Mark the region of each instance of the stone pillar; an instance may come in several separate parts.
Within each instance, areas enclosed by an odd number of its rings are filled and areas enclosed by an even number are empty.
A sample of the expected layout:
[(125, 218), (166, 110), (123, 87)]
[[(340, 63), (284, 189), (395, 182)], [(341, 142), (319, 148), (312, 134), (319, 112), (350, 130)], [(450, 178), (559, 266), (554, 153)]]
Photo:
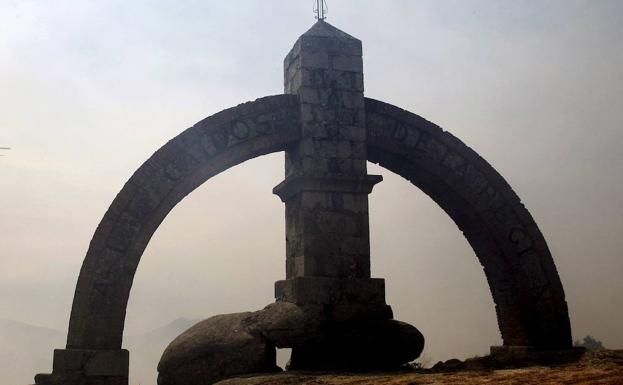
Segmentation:
[(364, 304), (385, 309), (384, 279), (370, 279), (370, 256), (368, 210), (368, 196), (374, 185), (382, 180), (381, 176), (367, 174), (366, 136), (362, 52), (361, 41), (320, 20), (307, 32), (301, 36), (285, 59), (285, 92), (299, 96), (301, 140), (286, 152), (286, 179), (273, 190), (286, 204), (286, 280), (276, 282), (276, 298), (280, 300), (302, 304)]

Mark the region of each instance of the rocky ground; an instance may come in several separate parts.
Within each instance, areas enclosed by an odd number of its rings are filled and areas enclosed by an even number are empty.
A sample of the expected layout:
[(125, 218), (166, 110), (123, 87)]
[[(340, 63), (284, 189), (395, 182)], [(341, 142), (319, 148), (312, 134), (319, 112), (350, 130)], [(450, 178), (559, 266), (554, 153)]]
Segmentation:
[(362, 385), (366, 384), (385, 385), (463, 385), (490, 384), (509, 385), (530, 384), (553, 385), (597, 384), (602, 385), (623, 385), (623, 350), (607, 351), (585, 353), (577, 362), (548, 367), (542, 366), (534, 366), (517, 369), (480, 370), (472, 370), (437, 372), (433, 370), (413, 371), (407, 371), (398, 373), (360, 374), (322, 374), (294, 373), (288, 372), (274, 375), (237, 378), (221, 381), (217, 385), (343, 385)]

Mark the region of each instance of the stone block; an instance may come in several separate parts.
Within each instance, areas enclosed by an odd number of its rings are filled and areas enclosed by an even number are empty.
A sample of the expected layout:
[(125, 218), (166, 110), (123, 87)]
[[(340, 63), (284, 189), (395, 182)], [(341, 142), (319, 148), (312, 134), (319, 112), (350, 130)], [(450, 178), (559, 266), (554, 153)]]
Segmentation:
[(303, 156), (299, 159), (299, 163), (294, 163), (294, 165), (300, 165), (299, 170), (302, 174), (316, 176), (320, 177), (329, 173), (329, 161), (327, 158), (323, 158), (307, 156)]
[(336, 122), (338, 124), (341, 126), (347, 125), (350, 126), (359, 126), (363, 128), (363, 126), (358, 124), (357, 119), (356, 111), (342, 108), (337, 111)]
[(301, 39), (297, 39), (297, 41), (296, 41), (284, 60), (286, 62), (292, 61), (296, 59), (300, 53), (302, 45), (302, 41)]
[[(314, 234), (329, 234), (340, 237), (345, 235), (350, 236), (356, 236), (361, 234), (361, 224), (355, 216), (342, 212), (330, 210), (314, 210), (310, 213), (309, 217), (313, 223), (313, 227), (309, 229), (309, 233)], [(325, 249), (322, 240), (328, 238), (324, 237), (316, 240), (320, 242), (314, 242), (309, 238), (305, 248), (305, 252), (313, 253), (319, 256), (325, 254), (328, 259), (332, 255), (326, 255), (328, 250)], [(313, 252), (318, 249), (321, 252)]]
[(570, 362), (577, 361), (582, 354), (586, 351), (583, 347), (575, 347), (566, 349), (546, 350), (530, 346), (507, 345), (501, 346), (492, 346), (490, 349), (490, 358), (493, 362), (494, 366), (499, 368), (538, 365), (557, 365)]
[(342, 103), (343, 107), (350, 109), (364, 109), (364, 102), (363, 93), (357, 92), (341, 91), (341, 95)]
[(330, 192), (336, 192), (356, 194), (369, 194), (375, 185), (383, 180), (382, 176), (378, 175), (367, 175), (363, 177), (341, 178), (328, 178), (306, 177), (295, 175), (287, 178), (273, 189), (273, 193), (277, 195), (285, 202), (303, 191)]
[(329, 56), (327, 53), (319, 52), (305, 52), (300, 54), (299, 61), (300, 59), (300, 68), (317, 69), (329, 69)]
[(367, 159), (367, 143), (358, 141), (354, 142), (351, 142), (351, 157), (355, 159), (358, 159), (366, 161)]
[(339, 128), (339, 134), (341, 138), (345, 140), (356, 141), (365, 143), (366, 139), (366, 130), (364, 127), (358, 126), (341, 125)]
[[(286, 84), (285, 86), (288, 91), (290, 89), (295, 90), (307, 84), (304, 84), (304, 79), (303, 74), (301, 70), (297, 70), (293, 72), (295, 73), (287, 73), (287, 76), (289, 76), (286, 80)], [(290, 67), (294, 67), (296, 66), (292, 66)]]
[(88, 376), (127, 376), (129, 368), (129, 352), (126, 350), (96, 350), (74, 349), (56, 349), (54, 352), (53, 373), (81, 372)]
[(318, 143), (312, 138), (302, 138), (300, 142), (299, 143), (298, 154), (301, 155), (307, 156), (311, 156), (317, 153), (316, 144)]
[(367, 237), (342, 237), (341, 242), (341, 246), (340, 251), (345, 254), (365, 255), (369, 255), (370, 249), (369, 241)]
[(363, 61), (361, 56), (349, 55), (336, 55), (331, 57), (331, 67), (333, 70), (353, 72), (363, 72)]
[(88, 376), (127, 376), (129, 372), (129, 352), (126, 350), (114, 350), (109, 351), (99, 351), (91, 357), (85, 366), (84, 373)]
[[(309, 104), (301, 104), (301, 110), (300, 114), (301, 119), (301, 123), (309, 123), (315, 120), (315, 118), (313, 108), (314, 110), (313, 105)], [(313, 133), (316, 133), (315, 129)]]
[(82, 371), (87, 362), (93, 354), (93, 351), (89, 350), (65, 349), (55, 349), (53, 357), (53, 373), (74, 372)]
[(356, 73), (352, 74), (353, 80), (353, 84), (352, 82), (353, 89), (357, 91), (364, 92), (364, 78), (363, 73)]
[(354, 213), (358, 213), (367, 214), (368, 212), (368, 203), (367, 196), (363, 196), (358, 194), (342, 194), (342, 199), (343, 209)]
[(324, 37), (308, 36), (303, 36), (299, 41), (300, 50), (298, 51), (311, 52), (336, 53), (341, 52), (342, 46), (339, 40)]
[(334, 90), (341, 91), (348, 91), (353, 90), (355, 85), (354, 80), (353, 73), (341, 71), (327, 71), (326, 80), (326, 85)]
[(339, 52), (343, 54), (351, 55), (356, 56), (362, 56), (363, 53), (362, 48), (362, 42), (357, 39), (345, 39), (340, 41)]
[(301, 86), (320, 87), (326, 85), (326, 76), (329, 70), (324, 69), (302, 68), (299, 71), (301, 75)]
[(302, 104), (316, 104), (320, 103), (321, 98), (319, 90), (315, 88), (305, 87), (301, 87), (299, 90), (299, 99)]
[(77, 349), (58, 349), (54, 351), (53, 374), (40, 374), (34, 377), (37, 385), (128, 385), (129, 357), (129, 352), (126, 350), (99, 350)]
[(326, 304), (351, 303), (385, 304), (385, 287), (383, 279), (373, 278), (339, 278), (317, 277), (297, 277), (289, 279), (275, 282), (275, 295), (277, 300), (301, 304)]
[(286, 276), (288, 277), (305, 276), (305, 261), (306, 261), (305, 257), (301, 256), (297, 257), (298, 252), (292, 256), (286, 257)]
[(534, 350), (534, 348), (529, 346), (513, 346), (505, 345), (501, 346), (490, 346), (490, 356), (511, 356), (519, 358), (522, 357), (526, 357), (530, 352)]
[(351, 142), (341, 140), (343, 141), (338, 141), (336, 144), (337, 150), (335, 156), (342, 158), (347, 158), (351, 157), (352, 154), (353, 156), (353, 150), (351, 144)]

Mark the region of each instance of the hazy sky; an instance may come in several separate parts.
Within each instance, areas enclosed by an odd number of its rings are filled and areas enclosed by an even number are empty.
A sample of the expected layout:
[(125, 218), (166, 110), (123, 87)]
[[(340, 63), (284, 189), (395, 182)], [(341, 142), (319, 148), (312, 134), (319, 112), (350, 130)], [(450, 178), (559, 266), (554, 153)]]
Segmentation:
[[(117, 192), (137, 167), (165, 142), (200, 119), (241, 102), (282, 92), (282, 59), (298, 37), (313, 24), (312, 0), (228, 1), (63, 1), (0, 0), (0, 145), (13, 147), (0, 158), (0, 317), (66, 330), (76, 279), (93, 231)], [(366, 95), (398, 105), (439, 124), (480, 153), (507, 179), (531, 212), (548, 241), (566, 291), (575, 339), (590, 333), (614, 349), (623, 347), (623, 1), (528, 1), (329, 0), (329, 23), (363, 40)], [(148, 246), (138, 270), (128, 308), (127, 331), (131, 333), (157, 327), (178, 317), (203, 318), (216, 314), (258, 309), (273, 301), (273, 282), (285, 276), (284, 206), (270, 190), (283, 179), (283, 154), (254, 159), (210, 180), (179, 204), (164, 222)], [(489, 346), (501, 343), (492, 302), (481, 266), (457, 227), (433, 201), (403, 179), (373, 165), (369, 173), (382, 173), (385, 179), (370, 196), (373, 275), (387, 280), (387, 299), (398, 319), (417, 325), (427, 338), (425, 354), (434, 360), (486, 353)]]

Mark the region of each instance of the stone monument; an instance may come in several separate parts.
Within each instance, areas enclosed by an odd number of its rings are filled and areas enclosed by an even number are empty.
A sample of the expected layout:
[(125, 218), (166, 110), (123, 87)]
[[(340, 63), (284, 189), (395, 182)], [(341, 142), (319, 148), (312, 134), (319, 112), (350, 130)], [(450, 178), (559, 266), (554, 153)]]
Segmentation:
[(273, 190), (286, 205), (286, 278), (275, 283), (276, 302), (259, 311), (216, 316), (194, 326), (171, 343), (159, 363), (159, 385), (209, 383), (233, 374), (275, 371), (275, 347), (292, 347), (291, 369), (320, 370), (362, 370), (394, 368), (419, 356), (425, 341), (416, 327), (394, 320), (391, 309), (385, 302), (384, 279), (371, 278), (368, 214), (368, 195), (382, 177), (367, 174), (366, 161), (372, 161), (408, 179), (440, 205), (465, 235), (484, 268), (494, 301), (504, 345), (492, 351), (529, 350), (543, 351), (571, 349), (569, 320), (563, 289), (546, 242), (533, 219), (506, 181), (481, 157), (455, 137), (417, 115), (388, 104), (364, 97), (362, 43), (321, 19), (297, 41), (284, 61), (285, 93), (246, 103), (206, 118), (167, 143), (137, 170), (114, 200), (94, 234), (79, 277), (72, 309), (66, 348), (54, 351), (53, 374), (36, 375), (37, 385), (127, 385), (129, 353), (121, 348), (126, 306), (134, 274), (147, 243), (164, 218), (179, 201), (211, 177), (249, 159), (272, 152), (286, 151), (285, 179)]

